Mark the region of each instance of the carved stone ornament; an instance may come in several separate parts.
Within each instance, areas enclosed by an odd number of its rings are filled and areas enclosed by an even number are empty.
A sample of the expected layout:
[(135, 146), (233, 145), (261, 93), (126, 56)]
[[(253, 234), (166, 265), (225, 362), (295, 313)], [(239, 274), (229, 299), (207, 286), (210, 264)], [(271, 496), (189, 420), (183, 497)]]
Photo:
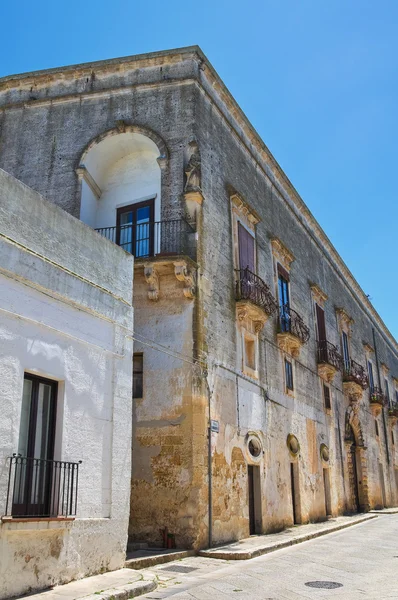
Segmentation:
[(385, 363), (381, 362), (380, 365), (382, 371), (384, 376), (387, 377), (389, 372), (389, 368)]
[(281, 241), (277, 238), (273, 238), (271, 241), (272, 251), (274, 256), (279, 263), (289, 272), (291, 264), (294, 260), (294, 256)]
[(289, 332), (282, 332), (277, 334), (277, 340), (279, 348), (283, 351), (295, 358), (299, 357), (299, 354), (302, 344), (299, 338)]
[(315, 284), (311, 284), (311, 289), (312, 295), (314, 300), (319, 306), (324, 307), (324, 305), (327, 300), (328, 296), (323, 292), (319, 286)]
[(325, 381), (327, 383), (332, 383), (333, 380), (337, 372), (337, 368), (330, 364), (324, 363), (320, 364), (318, 364), (318, 373), (321, 379)]
[(294, 457), (298, 457), (300, 450), (300, 445), (298, 440), (296, 436), (290, 433), (287, 437), (287, 446), (291, 455)]
[(257, 214), (241, 196), (236, 192), (230, 196), (232, 211), (241, 221), (245, 223), (248, 228), (253, 231), (255, 230), (255, 225), (261, 220)]
[(347, 336), (351, 336), (351, 328), (354, 323), (354, 321), (343, 308), (337, 308), (336, 311), (338, 319), (339, 325), (341, 331), (344, 331), (349, 335)]
[(367, 342), (363, 342), (364, 349), (366, 354), (369, 355), (370, 355), (375, 352), (374, 351), (373, 347), (368, 343)]
[(194, 273), (189, 270), (186, 261), (175, 261), (174, 264), (174, 270), (177, 280), (186, 283), (183, 292), (185, 297), (192, 300), (195, 296), (195, 290), (196, 286), (195, 284)]
[(363, 389), (358, 383), (350, 381), (351, 382), (343, 382), (343, 390), (345, 395), (349, 398), (351, 404), (352, 403), (357, 403), (362, 397), (363, 393)]
[(144, 265), (144, 276), (146, 281), (148, 285), (148, 298), (153, 301), (158, 301), (159, 297), (160, 284), (159, 280), (159, 276), (154, 265), (152, 263), (148, 263)]
[(238, 301), (236, 305), (237, 314), (237, 318), (238, 322), (243, 323), (247, 323), (249, 320), (253, 326), (255, 333), (259, 333), (262, 329), (268, 318), (268, 315), (261, 309), (255, 305), (250, 302), (246, 301)]
[(189, 151), (190, 155), (184, 170), (186, 177), (186, 182), (184, 192), (190, 192), (201, 191), (201, 159), (198, 144), (195, 142), (191, 142), (189, 145)]
[(330, 454), (328, 446), (326, 444), (322, 443), (320, 446), (320, 456), (322, 461), (326, 463), (328, 463), (330, 458)]

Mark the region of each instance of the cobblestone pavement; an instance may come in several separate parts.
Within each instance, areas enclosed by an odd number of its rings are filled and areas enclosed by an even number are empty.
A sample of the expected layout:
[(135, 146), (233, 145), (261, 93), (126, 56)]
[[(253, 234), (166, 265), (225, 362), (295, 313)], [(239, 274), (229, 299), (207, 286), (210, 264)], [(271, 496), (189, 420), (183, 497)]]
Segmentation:
[[(199, 557), (193, 557), (152, 568), (146, 572), (157, 575), (158, 589), (140, 598), (148, 600), (160, 600), (171, 597), (176, 600), (247, 600), (292, 600), (337, 598), (347, 600), (377, 600), (398, 599), (398, 515), (386, 514), (375, 519), (338, 532), (247, 561), (230, 561)], [(312, 582), (323, 582), (341, 584), (334, 589), (307, 586)]]

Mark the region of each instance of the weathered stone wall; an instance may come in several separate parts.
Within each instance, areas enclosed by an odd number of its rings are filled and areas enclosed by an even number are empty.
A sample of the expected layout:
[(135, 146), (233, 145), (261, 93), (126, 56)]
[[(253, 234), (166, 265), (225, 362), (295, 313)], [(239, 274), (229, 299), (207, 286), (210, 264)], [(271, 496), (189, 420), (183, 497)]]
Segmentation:
[[(291, 525), (293, 517), (290, 478), (290, 457), (286, 444), (287, 434), (294, 433), (300, 442), (299, 471), (302, 521), (325, 519), (325, 502), (320, 443), (326, 444), (330, 450), (330, 472), (332, 513), (336, 514), (353, 509), (349, 481), (347, 446), (344, 442), (346, 410), (350, 401), (344, 396), (341, 375), (337, 375), (331, 387), (332, 412), (325, 414), (321, 381), (317, 371), (316, 320), (312, 302), (310, 284), (316, 283), (328, 296), (325, 307), (328, 340), (340, 348), (341, 344), (336, 308), (344, 308), (353, 319), (351, 345), (351, 357), (366, 368), (364, 341), (373, 346), (372, 325), (376, 330), (376, 342), (380, 360), (389, 367), (390, 396), (395, 393), (392, 379), (398, 372), (397, 348), (364, 304), (349, 287), (344, 275), (335, 268), (316, 232), (306, 220), (305, 213), (291, 210), (293, 203), (286, 192), (287, 202), (282, 196), (283, 188), (275, 181), (264, 162), (254, 160), (256, 152), (239, 123), (231, 130), (234, 115), (230, 112), (224, 117), (215, 108), (209, 97), (197, 91), (196, 131), (202, 155), (203, 193), (201, 244), (205, 250), (200, 259), (203, 280), (210, 283), (203, 289), (203, 300), (209, 365), (220, 363), (239, 372), (237, 353), (236, 311), (234, 298), (233, 251), (231, 219), (230, 190), (236, 190), (261, 219), (256, 228), (257, 252), (257, 271), (277, 298), (276, 279), (272, 256), (271, 238), (278, 237), (294, 256), (290, 274), (291, 304), (311, 329), (311, 340), (303, 347), (297, 360), (293, 360), (295, 384), (294, 398), (284, 393), (282, 356), (276, 342), (277, 325), (275, 317), (269, 319), (260, 335), (259, 386), (248, 403), (251, 408), (250, 418), (243, 426), (240, 421), (246, 402), (243, 394), (244, 382), (238, 375), (234, 386), (223, 369), (214, 367), (212, 418), (220, 421), (220, 434), (213, 433), (214, 543), (248, 535), (247, 470), (241, 463), (234, 465), (233, 457), (243, 453), (249, 463), (244, 439), (249, 431), (256, 431), (264, 443), (264, 454), (260, 464), (262, 480), (262, 523), (264, 532)], [(374, 417), (370, 410), (369, 391), (365, 391), (360, 404), (360, 422), (366, 448), (364, 452), (368, 476), (359, 485), (368, 486), (370, 507), (382, 505), (378, 462), (383, 464), (387, 505), (397, 504), (397, 494), (392, 458), (396, 451), (391, 442), (391, 422), (385, 414), (390, 461), (387, 460), (383, 418), (379, 417), (380, 436), (376, 439)], [(264, 405), (260, 420), (255, 409), (257, 403)]]

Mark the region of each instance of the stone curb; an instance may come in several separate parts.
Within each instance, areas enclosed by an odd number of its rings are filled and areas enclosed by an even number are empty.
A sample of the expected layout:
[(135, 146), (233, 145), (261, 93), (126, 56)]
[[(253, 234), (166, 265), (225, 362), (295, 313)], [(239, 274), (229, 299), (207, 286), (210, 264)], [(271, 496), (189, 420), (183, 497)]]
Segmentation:
[(90, 594), (90, 595), (82, 597), (82, 600), (126, 600), (137, 597), (146, 593), (151, 592), (157, 588), (157, 583), (153, 580), (142, 580), (130, 584), (126, 584), (122, 586), (110, 588), (99, 593)]
[(139, 570), (151, 567), (156, 565), (183, 559), (194, 555), (197, 553), (193, 550), (185, 550), (185, 551), (169, 553), (170, 554), (159, 554), (147, 557), (143, 557), (130, 559), (126, 560), (124, 568), (129, 568), (135, 570)]
[(361, 518), (349, 523), (340, 524), (330, 528), (308, 534), (304, 534), (288, 540), (250, 550), (239, 552), (232, 552), (216, 550), (205, 550), (199, 551), (199, 555), (203, 557), (228, 560), (247, 560), (278, 550), (303, 542), (356, 525), (373, 519), (378, 518), (378, 514)]

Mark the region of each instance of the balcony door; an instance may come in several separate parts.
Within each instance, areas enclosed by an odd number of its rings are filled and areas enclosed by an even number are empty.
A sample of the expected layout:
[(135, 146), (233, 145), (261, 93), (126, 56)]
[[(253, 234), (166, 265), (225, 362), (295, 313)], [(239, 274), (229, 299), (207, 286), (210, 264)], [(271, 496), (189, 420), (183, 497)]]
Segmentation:
[(325, 313), (322, 307), (317, 304), (316, 305), (317, 329), (318, 344), (319, 352), (319, 359), (323, 362), (327, 362), (328, 356), (326, 338), (326, 332)]
[(129, 253), (133, 254), (136, 258), (152, 256), (154, 247), (154, 236), (153, 232), (154, 228), (154, 199), (145, 202), (133, 204), (119, 208), (117, 211), (117, 222), (116, 243)]
[(47, 516), (49, 512), (49, 501), (51, 484), (52, 464), (54, 449), (54, 445), (56, 410), (57, 382), (34, 376), (25, 373), (23, 392), (20, 428), (18, 451), (18, 455), (15, 459), (15, 470), (12, 516)]
[(278, 263), (278, 293), (280, 313), (280, 326), (282, 332), (290, 332), (290, 308), (289, 285), (289, 275), (285, 269)]
[(238, 222), (238, 231), (239, 253), (239, 266), (241, 270), (248, 268), (251, 272), (255, 273), (255, 239), (246, 228), (242, 226), (242, 224)]

